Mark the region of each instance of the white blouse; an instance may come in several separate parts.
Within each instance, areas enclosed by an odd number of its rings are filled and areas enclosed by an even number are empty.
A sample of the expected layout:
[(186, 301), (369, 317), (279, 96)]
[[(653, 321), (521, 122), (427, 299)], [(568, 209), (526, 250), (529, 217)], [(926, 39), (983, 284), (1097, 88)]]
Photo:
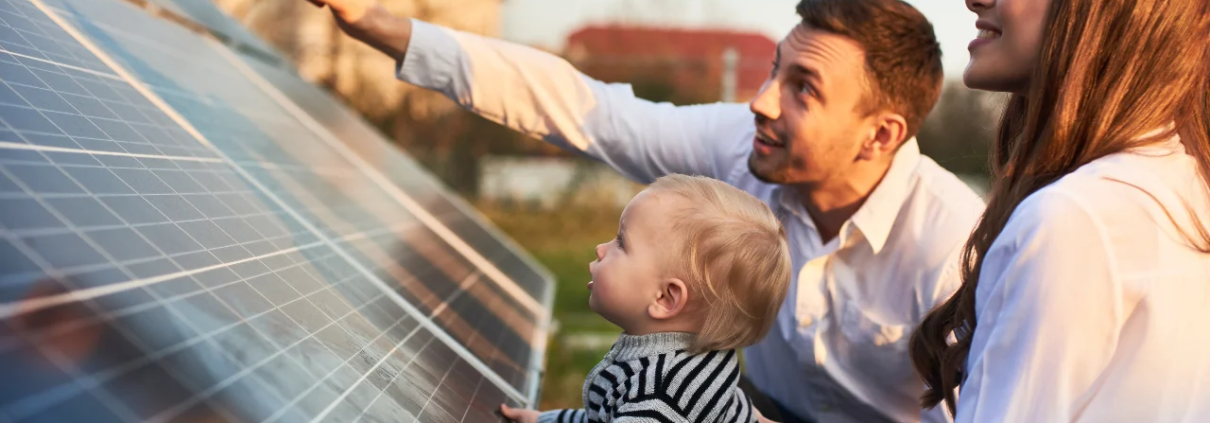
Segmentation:
[(1020, 204), (986, 256), (976, 300), (977, 321), (958, 407), (956, 422), (1210, 422), (1210, 255), (1195, 251), (1179, 227), (1201, 242), (1191, 212), (1210, 224), (1210, 199), (1195, 162), (1177, 139), (1096, 160), (1030, 196)]

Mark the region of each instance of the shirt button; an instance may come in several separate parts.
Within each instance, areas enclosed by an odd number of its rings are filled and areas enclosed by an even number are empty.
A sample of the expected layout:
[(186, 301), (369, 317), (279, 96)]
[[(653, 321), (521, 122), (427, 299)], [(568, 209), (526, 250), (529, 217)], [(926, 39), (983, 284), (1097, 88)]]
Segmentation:
[(805, 316), (800, 319), (799, 324), (800, 322), (800, 327), (805, 327), (809, 326), (813, 323), (813, 319), (809, 316)]

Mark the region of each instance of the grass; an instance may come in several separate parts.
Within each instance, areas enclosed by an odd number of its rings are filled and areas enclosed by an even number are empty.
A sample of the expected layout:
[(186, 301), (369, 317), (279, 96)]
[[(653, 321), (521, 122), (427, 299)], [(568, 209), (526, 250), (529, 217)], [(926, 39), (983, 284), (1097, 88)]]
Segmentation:
[(546, 372), (543, 382), (540, 409), (582, 408), (581, 394), (585, 376), (608, 350), (609, 345), (587, 345), (577, 341), (586, 337), (608, 339), (621, 332), (618, 328), (591, 311), (588, 306), (588, 292), (584, 284), (589, 280), (588, 263), (595, 259), (594, 246), (614, 238), (621, 209), (582, 207), (560, 207), (555, 211), (539, 209), (535, 207), (479, 204), (478, 208), (504, 232), (514, 239), (553, 273), (556, 279), (556, 293), (553, 316), (557, 324), (557, 331), (548, 342)]

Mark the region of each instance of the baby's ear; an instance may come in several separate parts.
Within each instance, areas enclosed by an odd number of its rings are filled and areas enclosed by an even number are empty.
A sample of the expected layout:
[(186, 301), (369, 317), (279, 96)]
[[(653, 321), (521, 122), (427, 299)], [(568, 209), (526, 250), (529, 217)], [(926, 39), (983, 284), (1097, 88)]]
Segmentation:
[(681, 280), (677, 278), (669, 278), (660, 282), (661, 286), (654, 299), (648, 308), (649, 315), (652, 319), (659, 320), (663, 320), (670, 319), (684, 312), (687, 304), (689, 295), (687, 285)]

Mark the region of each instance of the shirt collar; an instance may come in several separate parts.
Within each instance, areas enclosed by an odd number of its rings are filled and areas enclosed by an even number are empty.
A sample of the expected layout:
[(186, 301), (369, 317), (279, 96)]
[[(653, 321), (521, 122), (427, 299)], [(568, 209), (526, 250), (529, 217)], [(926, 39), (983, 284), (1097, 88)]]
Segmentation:
[[(1129, 152), (1144, 155), (1153, 155), (1186, 154), (1186, 149), (1178, 133), (1173, 132), (1168, 138), (1149, 144), (1131, 149)], [(1150, 137), (1154, 137), (1168, 131), (1172, 131), (1175, 127), (1175, 123), (1171, 123), (1163, 127), (1149, 132), (1138, 138), (1140, 139)]]
[[(863, 236), (871, 246), (874, 253), (878, 254), (885, 244), (907, 196), (910, 190), (910, 183), (921, 159), (921, 154), (917, 140), (913, 137), (905, 142), (896, 154), (889, 169), (864, 203), (853, 216), (850, 221)], [(850, 231), (842, 230), (841, 236), (847, 238)]]

